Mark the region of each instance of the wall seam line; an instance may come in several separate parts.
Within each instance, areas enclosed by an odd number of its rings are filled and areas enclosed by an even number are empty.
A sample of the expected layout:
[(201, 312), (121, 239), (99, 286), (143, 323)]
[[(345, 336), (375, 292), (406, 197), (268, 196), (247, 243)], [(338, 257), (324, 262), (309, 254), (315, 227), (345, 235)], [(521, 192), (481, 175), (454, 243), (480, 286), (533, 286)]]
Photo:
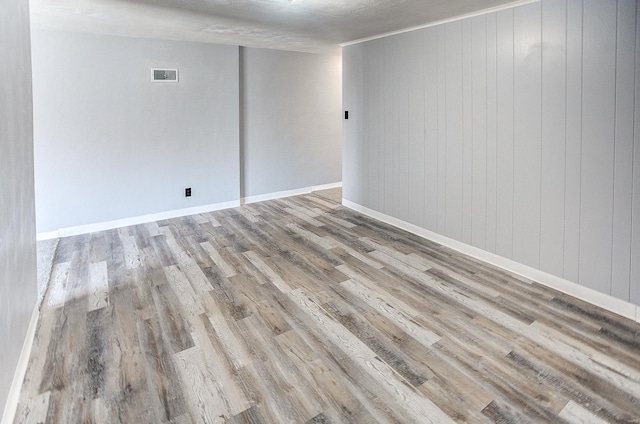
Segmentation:
[(581, 233), (580, 229), (582, 224), (581, 222), (582, 212), (582, 157), (583, 151), (582, 147), (583, 123), (584, 81), (584, 1), (581, 0), (581, 29), (580, 50), (581, 54), (580, 73), (580, 129), (578, 162), (580, 167), (578, 174), (578, 224), (578, 237), (577, 256), (578, 260), (577, 279), (578, 284), (580, 284), (581, 268), (580, 264), (581, 260)]
[(539, 190), (540, 194), (539, 215), (538, 252), (538, 268), (542, 270), (542, 232), (543, 202), (544, 198), (543, 194), (544, 168), (544, 143), (543, 139), (544, 135), (544, 130), (543, 107), (545, 98), (544, 97), (544, 49), (544, 10), (543, 3), (540, 3), (540, 43), (541, 47), (540, 54), (540, 87), (541, 91), (540, 116), (540, 167)]
[[(636, 152), (636, 133), (638, 121), (637, 114), (638, 88), (638, 54), (640, 50), (638, 43), (640, 36), (640, 11), (638, 8), (638, 2), (636, 2), (636, 23), (635, 50), (634, 73), (634, 115), (632, 152), (631, 193), (631, 213), (632, 219), (631, 223), (630, 246), (630, 256), (629, 279), (628, 298), (631, 303), (631, 291), (634, 266), (633, 256), (633, 249), (635, 233), (634, 218), (638, 214), (634, 214), (634, 194), (636, 189), (635, 185), (636, 171), (635, 166), (637, 165), (635, 160)], [(638, 313), (640, 313), (640, 309), (638, 309)]]
[(564, 167), (563, 171), (564, 175), (563, 194), (564, 194), (563, 201), (563, 226), (562, 249), (562, 277), (566, 276), (565, 262), (566, 236), (566, 215), (567, 203), (566, 199), (567, 191), (567, 116), (568, 74), (568, 0), (564, 0), (565, 19), (564, 32), (564, 44), (565, 48), (564, 61), (565, 65), (564, 74), (564, 96), (565, 94), (564, 103)]
[(511, 13), (512, 15), (512, 23), (511, 21), (512, 29), (512, 66), (511, 70), (512, 74), (512, 120), (511, 124), (512, 136), (511, 140), (512, 146), (512, 159), (511, 163), (512, 179), (511, 217), (511, 235), (510, 258), (514, 258), (514, 223), (515, 201), (515, 85), (515, 29), (515, 13), (512, 9)]
[(617, 93), (618, 83), (618, 36), (619, 24), (618, 20), (619, 12), (619, 2), (616, 2), (615, 41), (614, 54), (615, 58), (614, 65), (614, 91), (613, 114), (613, 147), (612, 168), (613, 172), (612, 179), (612, 191), (613, 195), (612, 208), (611, 235), (611, 242), (610, 265), (611, 265), (609, 287), (610, 296), (613, 292), (614, 283), (613, 279), (614, 275), (614, 255), (616, 250), (615, 245), (615, 239), (616, 205), (616, 162), (617, 134), (617, 105), (618, 97)]

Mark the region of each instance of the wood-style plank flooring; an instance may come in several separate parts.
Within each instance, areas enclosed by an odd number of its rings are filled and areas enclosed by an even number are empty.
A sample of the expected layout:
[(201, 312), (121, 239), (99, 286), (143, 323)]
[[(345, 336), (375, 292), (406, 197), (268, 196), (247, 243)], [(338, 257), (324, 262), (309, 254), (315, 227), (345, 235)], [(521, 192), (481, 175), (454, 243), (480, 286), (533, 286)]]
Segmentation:
[(243, 206), (239, 208), (61, 239), (57, 250), (15, 423), (289, 423), (606, 422), (640, 422), (640, 325), (359, 214), (313, 194)]

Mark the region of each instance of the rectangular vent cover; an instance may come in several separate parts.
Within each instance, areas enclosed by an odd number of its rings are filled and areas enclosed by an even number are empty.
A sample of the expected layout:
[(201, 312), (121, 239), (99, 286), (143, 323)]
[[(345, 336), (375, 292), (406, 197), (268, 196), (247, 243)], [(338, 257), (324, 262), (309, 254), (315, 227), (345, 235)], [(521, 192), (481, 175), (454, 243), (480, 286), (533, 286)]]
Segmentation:
[(178, 82), (178, 69), (164, 69), (152, 68), (151, 72), (152, 82)]

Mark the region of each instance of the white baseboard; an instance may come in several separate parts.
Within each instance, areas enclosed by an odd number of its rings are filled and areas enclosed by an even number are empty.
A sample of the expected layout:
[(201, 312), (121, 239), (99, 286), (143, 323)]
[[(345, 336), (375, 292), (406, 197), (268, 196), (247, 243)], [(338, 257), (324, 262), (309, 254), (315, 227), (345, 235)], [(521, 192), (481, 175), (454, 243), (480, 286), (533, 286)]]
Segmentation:
[(342, 187), (342, 182), (336, 182), (327, 184), (307, 187), (303, 188), (248, 197), (237, 200), (182, 209), (163, 212), (92, 224), (83, 225), (64, 228), (55, 231), (45, 232), (41, 232), (36, 235), (36, 239), (39, 241), (90, 233), (157, 221), (225, 209), (237, 207), (242, 204), (246, 204), (309, 193), (316, 191)]
[(36, 234), (36, 239), (37, 241), (50, 240), (55, 239), (60, 237), (59, 235), (60, 231), (58, 230), (54, 230), (56, 231), (42, 232)]
[(391, 216), (373, 210), (343, 198), (341, 203), (347, 207), (370, 217), (394, 226), (458, 251), (467, 255), (491, 264), (582, 300), (629, 319), (640, 322), (640, 306), (621, 300), (562, 278), (558, 277), (531, 267), (455, 240)]
[(163, 212), (116, 220), (99, 223), (63, 228), (56, 231), (38, 233), (36, 237), (39, 240), (44, 240), (90, 233), (152, 222), (160, 220), (168, 219), (231, 208), (240, 206), (240, 201), (236, 200), (225, 202)]
[(333, 183), (327, 184), (296, 189), (284, 191), (269, 193), (261, 195), (251, 196), (240, 199), (242, 204), (247, 204), (282, 198), (311, 193), (311, 192), (342, 187), (342, 182)]
[(37, 304), (33, 311), (27, 332), (12, 382), (5, 405), (4, 410), (0, 424), (9, 424), (13, 423), (18, 406), (20, 393), (27, 369), (39, 316), (39, 310)]

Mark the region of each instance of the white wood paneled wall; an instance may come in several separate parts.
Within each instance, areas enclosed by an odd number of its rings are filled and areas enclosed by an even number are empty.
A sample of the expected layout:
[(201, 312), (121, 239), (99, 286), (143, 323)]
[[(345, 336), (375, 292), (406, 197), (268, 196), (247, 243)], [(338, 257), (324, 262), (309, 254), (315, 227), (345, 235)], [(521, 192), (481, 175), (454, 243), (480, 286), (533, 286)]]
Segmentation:
[(544, 0), (540, 2), (345, 47), (343, 57), (344, 107), (350, 118), (344, 121), (343, 196), (354, 203), (630, 302), (640, 305), (640, 107), (640, 7), (636, 0)]

